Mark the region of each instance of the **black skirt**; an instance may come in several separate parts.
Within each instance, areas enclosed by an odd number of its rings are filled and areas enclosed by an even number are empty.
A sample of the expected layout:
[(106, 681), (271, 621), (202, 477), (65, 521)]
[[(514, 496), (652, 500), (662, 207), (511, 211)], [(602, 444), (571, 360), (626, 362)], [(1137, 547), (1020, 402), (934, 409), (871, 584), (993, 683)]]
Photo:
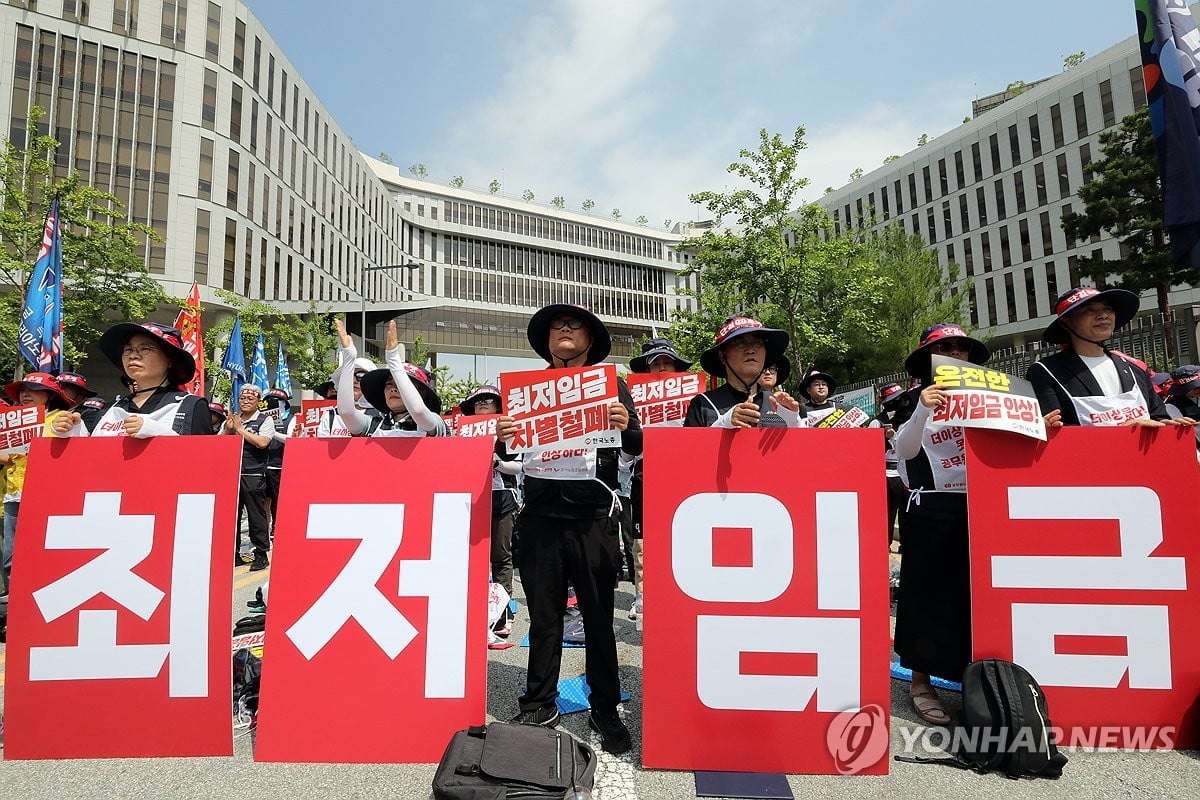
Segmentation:
[(920, 505), (914, 502), (900, 518), (901, 540), (903, 544), (894, 646), (903, 667), (960, 682), (963, 671), (971, 659), (969, 540), (967, 520), (966, 495), (958, 492), (922, 496)]

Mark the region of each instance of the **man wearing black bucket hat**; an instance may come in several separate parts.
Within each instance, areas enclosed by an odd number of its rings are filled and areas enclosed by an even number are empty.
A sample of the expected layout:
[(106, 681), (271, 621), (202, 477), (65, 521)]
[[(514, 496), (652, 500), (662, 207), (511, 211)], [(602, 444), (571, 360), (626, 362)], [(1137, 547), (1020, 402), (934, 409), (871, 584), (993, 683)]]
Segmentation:
[(1033, 363), (1025, 378), (1033, 385), (1048, 427), (1067, 425), (1131, 425), (1157, 427), (1170, 423), (1187, 425), (1195, 423), (1189, 418), (1171, 419), (1147, 374), (1104, 346), (1116, 329), (1128, 324), (1138, 312), (1139, 298), (1132, 292), (1121, 289), (1098, 290), (1091, 287), (1078, 287), (1063, 293), (1055, 303), (1056, 319), (1044, 330), (1042, 338), (1048, 343), (1066, 346), (1062, 351)]
[[(558, 472), (544, 467), (539, 453), (525, 458), (524, 506), (517, 522), (520, 538), (518, 565), (530, 615), (529, 648), (526, 691), (519, 699), (520, 712), (512, 722), (550, 726), (558, 725), (560, 715), (556, 704), (568, 579), (573, 585), (585, 628), (586, 677), (590, 690), (589, 725), (600, 734), (605, 751), (622, 754), (632, 748), (629, 733), (619, 714), (620, 686), (614, 629), (614, 588), (621, 562), (617, 521), (618, 457), (634, 458), (642, 453), (642, 434), (631, 396), (623, 381), (618, 381), (618, 400), (609, 405), (609, 422), (622, 433), (622, 446), (595, 450), (557, 460), (577, 459), (575, 464), (587, 479), (558, 479)], [(603, 362), (610, 352), (611, 338), (603, 322), (587, 308), (566, 304), (553, 304), (540, 309), (531, 317), (526, 334), (531, 346), (552, 368), (591, 366)], [(496, 433), (501, 441), (510, 442), (517, 431), (512, 419), (506, 416), (499, 419)]]
[[(147, 437), (165, 435), (213, 434), (208, 406), (206, 399), (183, 392), (178, 387), (191, 379), (195, 372), (195, 359), (183, 346), (182, 336), (177, 328), (157, 323), (120, 323), (109, 328), (99, 339), (99, 349), (119, 369), (132, 392), (110, 406), (91, 435)], [(89, 434), (78, 412), (67, 412), (54, 419), (54, 433), (58, 436), (79, 436)]]
[(805, 375), (799, 386), (799, 392), (808, 399), (803, 406), (807, 417), (809, 426), (814, 426), (837, 409), (837, 405), (829, 400), (830, 396), (837, 390), (837, 384), (833, 376), (814, 367)]
[(779, 362), (788, 344), (788, 334), (782, 330), (766, 328), (756, 319), (738, 316), (729, 318), (717, 331), (713, 345), (700, 356), (700, 363), (707, 373), (727, 381), (724, 385), (697, 396), (690, 403), (684, 423), (685, 427), (747, 428), (754, 427), (803, 427), (800, 403), (785, 392), (765, 392), (760, 390), (759, 382), (768, 367)]

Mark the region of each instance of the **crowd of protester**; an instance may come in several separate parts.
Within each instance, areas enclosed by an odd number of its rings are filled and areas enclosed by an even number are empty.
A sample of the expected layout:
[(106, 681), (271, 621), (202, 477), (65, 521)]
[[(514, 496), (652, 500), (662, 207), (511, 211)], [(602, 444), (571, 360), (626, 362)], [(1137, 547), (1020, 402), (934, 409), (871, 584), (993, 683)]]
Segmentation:
[[(607, 408), (610, 427), (622, 432), (620, 445), (565, 457), (579, 461), (565, 480), (561, 457), (551, 469), (539, 453), (516, 456), (507, 450), (518, 430), (494, 385), (479, 385), (458, 407), (463, 416), (499, 414), (492, 465), (491, 576), (512, 597), (514, 570), (522, 582), (529, 618), (529, 670), (514, 722), (550, 726), (558, 724), (557, 692), (563, 635), (563, 612), (572, 596), (584, 625), (591, 725), (611, 753), (630, 749), (630, 736), (618, 710), (620, 691), (614, 630), (615, 588), (623, 576), (634, 585), (631, 620), (643, 615), (642, 555), (644, 479), (642, 431), (630, 392), (620, 379), (617, 399)], [(911, 696), (915, 712), (929, 724), (946, 725), (951, 719), (931, 683), (933, 675), (958, 681), (971, 656), (966, 464), (943, 457), (963, 433), (932, 435), (931, 418), (948, 394), (932, 377), (931, 357), (936, 354), (984, 365), (989, 348), (953, 323), (928, 327), (904, 363), (911, 384), (889, 383), (878, 387), (878, 413), (868, 424), (882, 429), (888, 504), (887, 531), (903, 545), (894, 640), (900, 663), (912, 671)], [(247, 520), (251, 572), (268, 568), (287, 441), (297, 421), (288, 391), (245, 385), (224, 405), (180, 391), (196, 368), (175, 328), (149, 322), (114, 324), (97, 343), (129, 390), (107, 405), (78, 373), (30, 373), (3, 388), (13, 405), (44, 406), (46, 436), (155, 436), (217, 434), (242, 438), (239, 510)], [(1200, 416), (1200, 366), (1185, 365), (1166, 376), (1104, 345), (1138, 310), (1138, 297), (1128, 291), (1083, 288), (1061, 294), (1043, 338), (1061, 349), (1031, 366), (1026, 377), (1036, 391), (1047, 429), (1088, 424), (1193, 425)], [(720, 327), (698, 363), (719, 385), (692, 398), (682, 425), (737, 430), (760, 427), (810, 428), (838, 409), (834, 376), (815, 367), (806, 370), (794, 396), (783, 388), (791, 378), (787, 333), (745, 316), (732, 316)], [(339, 319), (337, 369), (313, 394), (337, 403), (321, 416), (317, 436), (436, 437), (451, 435), (431, 372), (406, 360), (394, 321), (386, 329), (384, 367), (361, 357)], [(611, 338), (601, 319), (583, 307), (558, 303), (536, 311), (528, 323), (528, 340), (533, 351), (552, 369), (601, 364), (610, 356)], [(3, 581), (6, 593), (28, 457), (4, 453)], [(667, 339), (653, 338), (630, 363), (632, 373), (682, 373), (692, 368)], [(489, 643), (495, 644), (511, 633), (512, 612), (505, 610), (490, 628)], [(235, 550), (234, 565), (245, 566), (242, 553)]]

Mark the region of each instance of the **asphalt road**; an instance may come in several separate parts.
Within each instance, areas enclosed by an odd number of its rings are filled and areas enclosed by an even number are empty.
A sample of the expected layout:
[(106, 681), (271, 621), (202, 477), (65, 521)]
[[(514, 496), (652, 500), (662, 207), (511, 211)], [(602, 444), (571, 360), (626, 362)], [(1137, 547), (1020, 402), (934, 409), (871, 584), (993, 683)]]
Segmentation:
[[(36, 761), (0, 761), (0, 798), (18, 800), (86, 800), (90, 798), (252, 800), (324, 798), (378, 798), (422, 800), (429, 797), (434, 765), (329, 765), (254, 763), (248, 735), (235, 739), (235, 755), (227, 758)], [(1070, 761), (1061, 780), (1009, 780), (999, 775), (978, 775), (945, 767), (892, 762), (889, 775), (874, 777), (788, 776), (795, 798), (914, 798), (937, 797), (1005, 798), (1193, 798), (1200, 795), (1200, 753), (1193, 751), (1167, 752), (1067, 751)], [(587, 728), (585, 713), (565, 716), (562, 727), (593, 744), (600, 757), (594, 799), (682, 800), (695, 797), (692, 772), (645, 770), (640, 767), (641, 635), (623, 613), (632, 601), (630, 584), (624, 582), (618, 592), (617, 634), (623, 687), (633, 695), (623, 711), (636, 745), (631, 753), (616, 758), (600, 751), (598, 739)], [(516, 647), (489, 653), (488, 718), (506, 719), (516, 712), (515, 698), (522, 682), (527, 649)], [(891, 739), (894, 753), (922, 729), (907, 700), (907, 684), (893, 680)], [(244, 566), (236, 571), (234, 612), (238, 617), (270, 570), (249, 575)], [(564, 650), (563, 676), (583, 674), (583, 649)], [(511, 636), (518, 642), (527, 630), (527, 617), (520, 613)], [(796, 747), (822, 747), (824, 742), (797, 742)], [(943, 692), (953, 712), (958, 696)], [(0, 645), (0, 683), (3, 678), (4, 648)], [(516, 587), (517, 600), (523, 600), (519, 583)]]

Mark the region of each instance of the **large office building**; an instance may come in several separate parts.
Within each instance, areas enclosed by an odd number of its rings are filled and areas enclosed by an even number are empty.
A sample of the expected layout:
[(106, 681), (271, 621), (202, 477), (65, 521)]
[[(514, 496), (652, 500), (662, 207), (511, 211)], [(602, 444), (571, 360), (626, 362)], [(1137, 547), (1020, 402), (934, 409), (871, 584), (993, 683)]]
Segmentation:
[(614, 330), (614, 355), (625, 357), (652, 328), (668, 324), (672, 310), (682, 303), (678, 235), (479, 192), (407, 179), (390, 166), (362, 155), (245, 3), (231, 0), (0, 0), (0, 112), (7, 137), (22, 146), (32, 105), (46, 110), (38, 129), (60, 141), (55, 167), (61, 176), (76, 169), (84, 182), (112, 193), (126, 204), (131, 219), (152, 226), (165, 241), (145, 244), (145, 265), (170, 294), (181, 296), (197, 281), (207, 308), (223, 308), (216, 289), (272, 304), (287, 312), (305, 313), (311, 306), (345, 313), (352, 331), (364, 330), (372, 352), (382, 323), (399, 315), (408, 342), (420, 334), (435, 352), (530, 354), (523, 331), (530, 312), (549, 301), (573, 302), (593, 308)]
[[(1080, 275), (1078, 258), (1101, 253), (1106, 260), (1120, 257), (1120, 242), (1106, 234), (1081, 241), (1068, 240), (1060, 224), (1064, 213), (1084, 211), (1076, 191), (1092, 177), (1086, 165), (1102, 158), (1100, 135), (1146, 103), (1139, 48), (1134, 36), (1066, 71), (1032, 85), (1021, 94), (1000, 93), (973, 119), (822, 198), (821, 203), (833, 216), (836, 226), (880, 227), (900, 223), (911, 233), (919, 234), (938, 255), (943, 266), (953, 262), (966, 282), (971, 323), (997, 345), (1023, 349), (1035, 342), (1053, 317), (1053, 301), (1062, 290), (1092, 282)], [(1200, 289), (1182, 288), (1171, 292), (1171, 304), (1200, 303)], [(1152, 292), (1143, 296), (1143, 310), (1156, 307)]]

